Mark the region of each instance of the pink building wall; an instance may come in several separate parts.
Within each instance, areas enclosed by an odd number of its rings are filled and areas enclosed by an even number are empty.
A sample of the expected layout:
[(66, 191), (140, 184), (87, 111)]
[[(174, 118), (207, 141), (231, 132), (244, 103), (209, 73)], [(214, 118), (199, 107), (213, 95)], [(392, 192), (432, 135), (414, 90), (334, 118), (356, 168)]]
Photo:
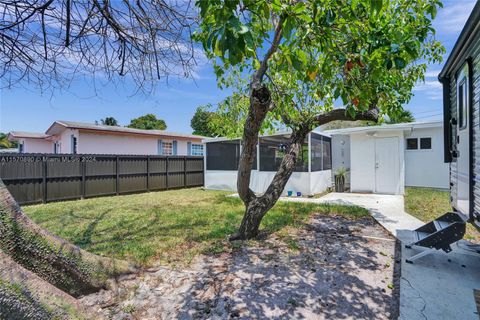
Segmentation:
[(26, 138), (21, 138), (20, 140), (19, 138), (19, 143), (23, 143), (24, 148), (24, 152), (33, 153), (53, 153), (53, 143), (50, 141), (44, 139)]
[[(201, 144), (201, 140), (191, 140), (182, 138), (156, 137), (113, 134), (100, 134), (81, 131), (80, 130), (78, 140), (78, 153), (109, 154), (130, 154), (153, 155), (158, 155), (158, 141), (167, 142), (177, 141), (177, 155), (188, 155), (188, 142)], [(70, 134), (69, 134), (67, 139), (71, 139)]]
[(202, 144), (201, 139), (191, 139), (180, 137), (169, 137), (126, 134), (114, 134), (66, 128), (58, 136), (52, 136), (47, 139), (21, 138), (17, 141), (24, 143), (24, 153), (54, 153), (54, 143), (57, 143), (57, 153), (62, 154), (72, 154), (72, 135), (77, 138), (77, 153), (82, 154), (109, 154), (154, 155), (158, 155), (158, 141), (167, 142), (177, 141), (177, 155), (184, 156), (189, 154), (188, 149), (188, 142), (195, 144)]

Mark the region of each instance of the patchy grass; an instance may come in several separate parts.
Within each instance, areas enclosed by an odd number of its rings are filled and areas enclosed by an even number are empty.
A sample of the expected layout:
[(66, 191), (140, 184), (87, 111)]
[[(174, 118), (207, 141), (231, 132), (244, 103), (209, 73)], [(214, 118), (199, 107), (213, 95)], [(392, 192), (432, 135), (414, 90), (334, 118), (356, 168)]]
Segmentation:
[[(51, 203), (24, 207), (25, 212), (38, 224), (55, 234), (66, 239), (87, 250), (94, 253), (122, 259), (129, 259), (145, 265), (159, 260), (165, 263), (188, 263), (198, 253), (217, 253), (231, 249), (231, 245), (227, 240), (228, 236), (234, 232), (241, 221), (244, 211), (243, 203), (237, 198), (227, 197), (228, 192), (193, 189), (169, 191)], [(319, 205), (305, 203), (279, 202), (264, 218), (261, 228), (267, 233), (280, 232), (289, 228), (297, 228), (303, 225), (312, 213), (343, 215), (352, 218), (362, 217), (368, 214), (367, 210), (357, 207), (326, 204)]]
[[(446, 191), (428, 188), (420, 188), (410, 187), (405, 189), (405, 208), (406, 212), (425, 222), (433, 220), (443, 214), (452, 210), (450, 203), (450, 195), (448, 191)], [(480, 243), (480, 234), (477, 229), (470, 224), (467, 224), (467, 231), (465, 237), (465, 239)]]

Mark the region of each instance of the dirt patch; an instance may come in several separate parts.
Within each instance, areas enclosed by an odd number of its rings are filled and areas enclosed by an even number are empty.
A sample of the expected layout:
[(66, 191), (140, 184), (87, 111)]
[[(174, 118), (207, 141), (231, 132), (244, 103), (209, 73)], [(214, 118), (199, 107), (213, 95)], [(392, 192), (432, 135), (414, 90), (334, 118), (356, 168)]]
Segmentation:
[(115, 290), (101, 292), (82, 298), (84, 303), (97, 309), (105, 316), (115, 319), (241, 319), (264, 318), (279, 319), (283, 318), (312, 319), (392, 319), (398, 317), (399, 297), (399, 269), (398, 248), (394, 238), (390, 235), (370, 217), (354, 220), (337, 217), (315, 216), (301, 231), (280, 240), (278, 235), (273, 235), (262, 241), (246, 244), (236, 244), (232, 252), (214, 256), (201, 256), (186, 270), (174, 270), (166, 268), (153, 269), (138, 276), (120, 279)]

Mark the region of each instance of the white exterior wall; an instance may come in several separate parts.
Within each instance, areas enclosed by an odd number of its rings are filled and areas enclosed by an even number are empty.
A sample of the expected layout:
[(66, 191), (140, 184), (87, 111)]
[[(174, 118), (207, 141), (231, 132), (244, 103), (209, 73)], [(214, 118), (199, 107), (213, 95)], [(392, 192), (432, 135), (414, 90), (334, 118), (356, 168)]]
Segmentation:
[[(288, 191), (292, 191), (295, 194), (300, 191), (303, 195), (313, 195), (324, 191), (331, 186), (331, 170), (324, 170), (326, 171), (312, 172), (294, 172), (288, 181), (283, 191), (283, 195), (287, 195)], [(205, 173), (205, 189), (224, 190), (228, 190), (234, 192), (237, 190), (237, 171), (206, 170)], [(265, 172), (254, 170), (252, 171), (250, 187), (255, 193), (264, 193), (273, 179), (275, 172)]]
[(443, 127), (437, 127), (435, 128), (414, 129), (411, 133), (405, 133), (405, 139), (410, 138), (426, 138), (430, 137), (432, 142), (432, 148), (429, 150), (405, 150), (405, 185), (409, 186), (428, 187), (449, 189), (449, 164), (443, 163)]
[(23, 143), (24, 147), (23, 152), (26, 153), (53, 153), (53, 143), (50, 141), (44, 139), (26, 138), (22, 138), (18, 140), (19, 143)]
[(350, 178), (350, 188), (352, 192), (375, 192), (375, 172), (376, 174), (375, 165), (375, 139), (385, 137), (397, 137), (399, 142), (398, 144), (399, 162), (399, 183), (396, 194), (404, 194), (405, 180), (405, 167), (403, 131), (394, 131), (390, 132), (376, 133), (373, 137), (364, 133), (350, 134), (350, 163), (351, 167)]

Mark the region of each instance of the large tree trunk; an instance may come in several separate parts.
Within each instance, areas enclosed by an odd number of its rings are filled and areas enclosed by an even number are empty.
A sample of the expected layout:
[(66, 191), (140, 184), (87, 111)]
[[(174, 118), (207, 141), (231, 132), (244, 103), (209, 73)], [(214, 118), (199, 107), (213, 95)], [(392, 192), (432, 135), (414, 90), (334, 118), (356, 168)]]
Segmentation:
[(106, 287), (108, 279), (118, 274), (134, 272), (135, 268), (127, 262), (103, 257), (89, 253), (50, 233), (37, 225), (25, 215), (3, 183), (0, 178), (0, 249), (13, 260), (20, 265), (36, 274), (46, 281), (73, 296), (78, 296), (94, 292)]
[[(244, 199), (246, 210), (239, 229), (237, 233), (231, 236), (230, 240), (244, 240), (253, 238), (257, 236), (261, 222), (264, 216), (277, 202), (294, 170), (296, 163), (302, 144), (306, 137), (309, 131), (306, 127), (292, 133), (289, 146), (287, 147), (287, 151), (281, 163), (280, 167), (266, 191), (262, 196), (255, 196), (249, 188), (248, 191), (249, 195)], [(238, 177), (238, 184), (248, 186), (250, 181), (250, 176)], [(249, 158), (245, 156), (244, 161)], [(242, 157), (244, 156), (242, 151)], [(251, 163), (250, 168), (251, 171)]]
[(81, 305), (76, 299), (50, 284), (35, 274), (19, 265), (3, 252), (0, 249), (0, 319), (38, 319), (42, 320), (57, 319), (100, 319), (99, 315)]

